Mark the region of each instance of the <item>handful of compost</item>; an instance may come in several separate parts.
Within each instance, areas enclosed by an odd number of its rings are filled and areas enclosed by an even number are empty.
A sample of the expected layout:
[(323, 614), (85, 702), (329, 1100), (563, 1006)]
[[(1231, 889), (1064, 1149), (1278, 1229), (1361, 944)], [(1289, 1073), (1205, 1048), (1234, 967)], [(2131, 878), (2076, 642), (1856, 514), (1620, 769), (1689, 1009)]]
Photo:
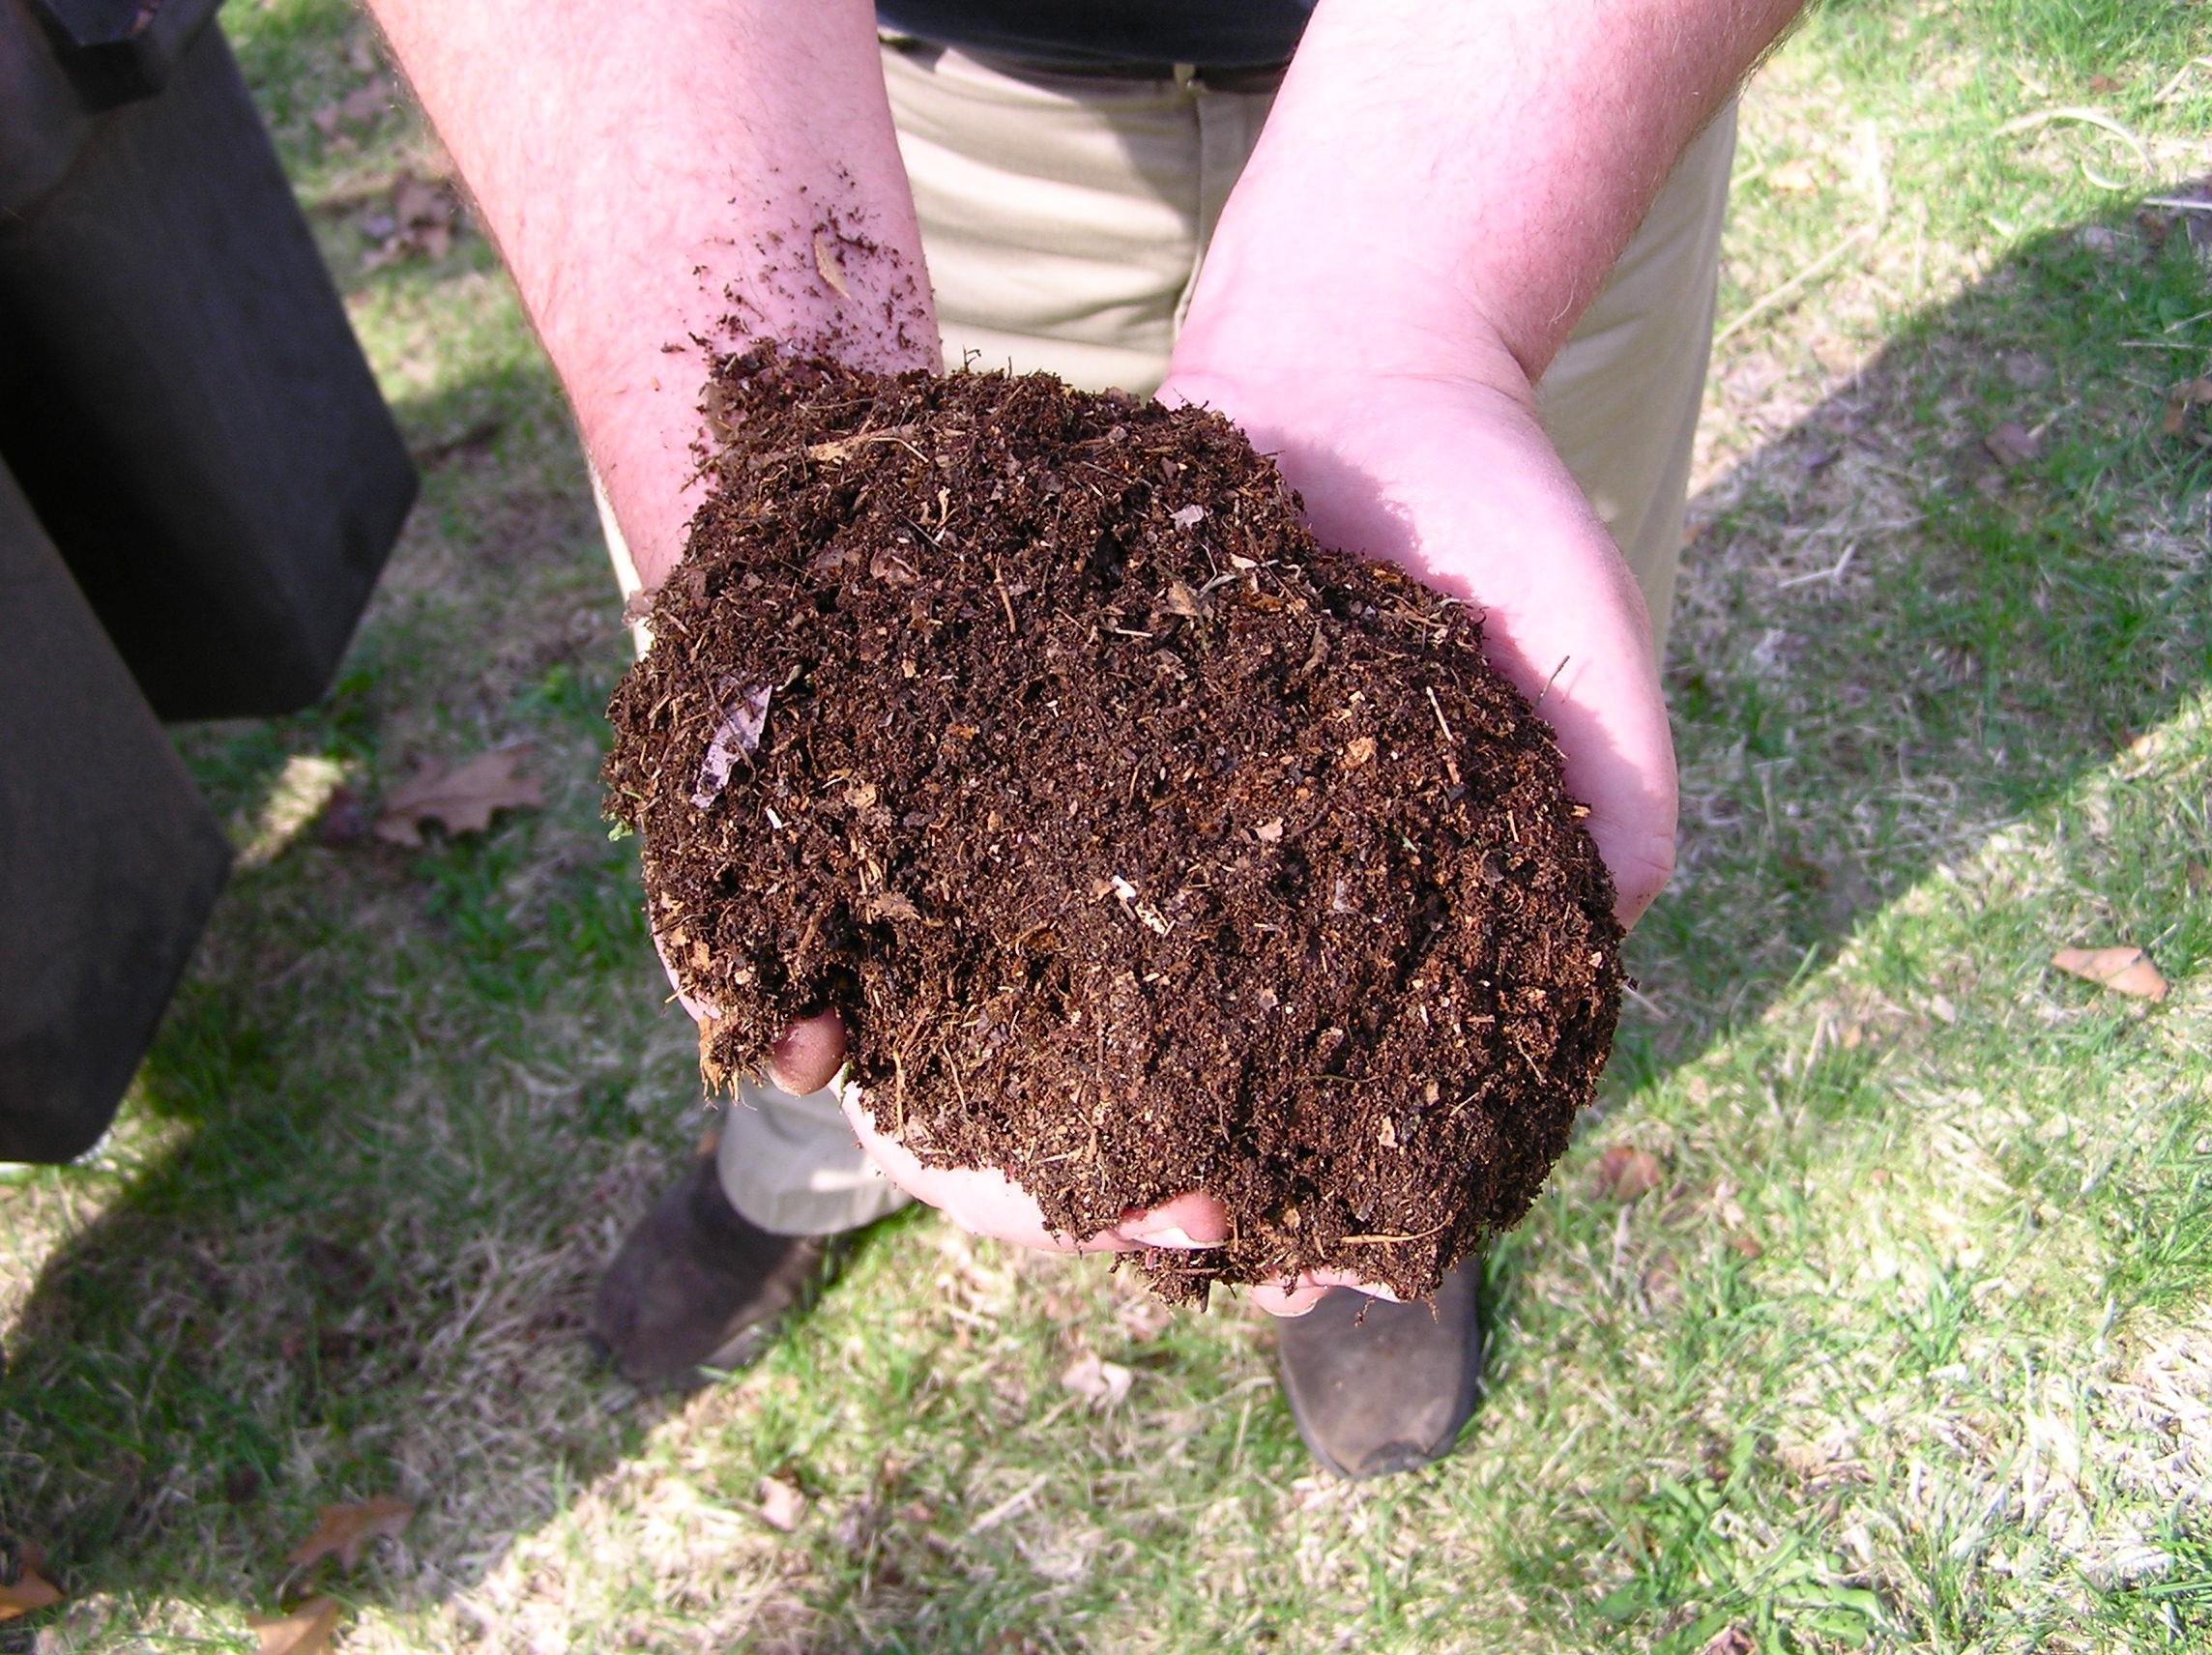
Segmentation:
[(682, 988), (719, 1013), (701, 1026), (702, 1065), (712, 1085), (758, 1064), (788, 1023), (834, 1007), (852, 1035), (852, 1077), (876, 1123), (928, 1165), (999, 1169), (1074, 1237), (1202, 1187), (1229, 1213), (1224, 1246), (1138, 1256), (1163, 1296), (1203, 1300), (1209, 1286), (1349, 1269), (1410, 1299), (1528, 1207), (1603, 1069), (1622, 991), (1612, 887), (1544, 723), (1482, 657), (1478, 618), (1394, 568), (1317, 547), (1276, 471), (1217, 415), (1073, 391), (1049, 376), (871, 374), (762, 347), (720, 363), (708, 393), (715, 487), (649, 615), (655, 642), (616, 691), (606, 809), (641, 833), (651, 919)]

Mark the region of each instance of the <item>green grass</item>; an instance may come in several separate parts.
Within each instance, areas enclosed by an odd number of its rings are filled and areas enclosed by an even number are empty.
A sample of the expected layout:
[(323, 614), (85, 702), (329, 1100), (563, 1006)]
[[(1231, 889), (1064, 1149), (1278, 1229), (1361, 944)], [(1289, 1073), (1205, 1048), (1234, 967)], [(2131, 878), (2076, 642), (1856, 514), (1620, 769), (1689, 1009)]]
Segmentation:
[[(701, 1128), (689, 1037), (644, 945), (630, 843), (607, 840), (591, 777), (625, 645), (567, 415), (485, 246), (364, 269), (394, 174), (442, 164), (410, 115), (316, 125), (379, 65), (369, 34), (333, 0), (272, 0), (224, 15), (379, 373), (426, 466), (424, 498), (333, 697), (301, 717), (177, 732), (218, 815), (274, 855), (238, 874), (114, 1135), (75, 1167), (0, 1173), (0, 1526), (43, 1544), (70, 1603), (38, 1618), (43, 1650), (252, 1649), (245, 1617), (326, 1589), (344, 1602), (346, 1650), (1279, 1651), (1701, 1650), (1732, 1627), (1763, 1651), (2189, 1650), (2212, 1647), (2212, 505), (2205, 449), (2160, 431), (2165, 387), (2212, 366), (2207, 258), (2178, 215), (2137, 204), (2212, 171), (2208, 10), (2110, 0), (1830, 1), (1747, 93), (1713, 380), (1669, 682), (1685, 775), (1682, 875), (1632, 943), (1639, 989), (1603, 1099), (1537, 1211), (1494, 1256), (1497, 1361), (1462, 1454), (1431, 1471), (1351, 1489), (1313, 1472), (1271, 1383), (1268, 1323), (1233, 1306), (1164, 1324), (1103, 1264), (1019, 1258), (910, 1213), (858, 1240), (836, 1284), (758, 1368), (682, 1404), (640, 1402), (589, 1368), (577, 1342), (597, 1269)], [(548, 806), (422, 852), (277, 833), (288, 775), (377, 792), (415, 763), (524, 740)], [(323, 1502), (409, 1497), (422, 1515), (353, 1572), (283, 1565)], [(2056, 946), (2141, 944), (2174, 985), (2163, 1005), (2118, 1000), (2048, 968)], [(1595, 1158), (1625, 1143), (1661, 1156), (1666, 1184), (1625, 1209), (1599, 1196)], [(1128, 1401), (1102, 1412), (1058, 1383), (1085, 1350), (1134, 1370)], [(2038, 433), (2037, 456), (2005, 472), (1980, 443), (2002, 421)], [(807, 1499), (788, 1537), (756, 1515), (768, 1475)], [(2095, 107), (2143, 148), (2085, 122), (2028, 117)]]

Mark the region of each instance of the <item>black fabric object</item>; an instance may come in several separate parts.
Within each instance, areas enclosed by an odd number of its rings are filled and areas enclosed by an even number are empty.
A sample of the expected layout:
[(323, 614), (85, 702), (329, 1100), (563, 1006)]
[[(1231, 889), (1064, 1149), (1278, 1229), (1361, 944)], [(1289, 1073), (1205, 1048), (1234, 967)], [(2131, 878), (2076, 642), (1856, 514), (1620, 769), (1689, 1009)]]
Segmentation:
[(1227, 70), (1270, 67), (1289, 62), (1310, 15), (1313, 0), (879, 0), (878, 18), (882, 27), (943, 45), (1014, 59), (1042, 68), (1092, 70), (1187, 65)]
[[(92, 117), (67, 171), (42, 195), (0, 217), (0, 459), (5, 461), (159, 716), (167, 719), (269, 715), (302, 709), (326, 689), (416, 493), (416, 474), (220, 31), (208, 26), (183, 50), (160, 92)], [(0, 55), (53, 47), (50, 26), (32, 20), (22, 0), (0, 0)]]
[(159, 92), (219, 5), (217, 0), (35, 0), (62, 64), (87, 111), (99, 111)]
[(121, 660), (9, 473), (0, 466), (0, 1161), (64, 1161), (83, 1152), (104, 1131), (152, 1037), (227, 872), (229, 848)]

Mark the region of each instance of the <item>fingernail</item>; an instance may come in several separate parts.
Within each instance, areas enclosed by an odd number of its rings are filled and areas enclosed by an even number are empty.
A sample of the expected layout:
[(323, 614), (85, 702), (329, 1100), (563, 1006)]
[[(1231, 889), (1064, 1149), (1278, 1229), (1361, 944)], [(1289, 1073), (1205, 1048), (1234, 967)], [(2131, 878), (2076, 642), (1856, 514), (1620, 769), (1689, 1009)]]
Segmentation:
[(1149, 1223), (1141, 1221), (1122, 1226), (1121, 1234), (1129, 1239), (1150, 1246), (1173, 1249), (1197, 1250), (1219, 1244), (1200, 1241), (1192, 1237), (1179, 1226), (1170, 1223)]

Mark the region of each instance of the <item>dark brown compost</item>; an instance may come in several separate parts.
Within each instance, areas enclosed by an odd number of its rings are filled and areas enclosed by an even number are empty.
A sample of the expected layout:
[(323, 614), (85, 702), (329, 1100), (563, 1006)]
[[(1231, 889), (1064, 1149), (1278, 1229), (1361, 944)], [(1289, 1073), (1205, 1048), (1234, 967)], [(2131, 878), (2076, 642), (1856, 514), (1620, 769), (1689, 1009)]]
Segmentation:
[(1000, 1168), (1036, 1199), (1051, 1226), (1081, 1236), (1192, 1187), (1212, 1192), (1232, 1215), (1225, 1247), (1144, 1258), (1154, 1286), (1177, 1300), (1309, 1267), (1353, 1268), (1411, 1298), (1529, 1205), (1604, 1065), (1621, 995), (1613, 892), (1543, 722), (1481, 656), (1479, 618), (1394, 569), (1317, 547), (1274, 468), (1215, 414), (1073, 391), (1048, 376), (870, 374), (760, 348), (721, 363), (708, 392), (714, 490), (649, 616), (656, 641), (615, 694), (607, 809), (641, 832), (651, 920), (685, 991), (720, 1009), (701, 1038), (710, 1082), (754, 1066), (788, 1021), (833, 1006), (852, 1031), (852, 1071), (877, 1122), (929, 1164)]

